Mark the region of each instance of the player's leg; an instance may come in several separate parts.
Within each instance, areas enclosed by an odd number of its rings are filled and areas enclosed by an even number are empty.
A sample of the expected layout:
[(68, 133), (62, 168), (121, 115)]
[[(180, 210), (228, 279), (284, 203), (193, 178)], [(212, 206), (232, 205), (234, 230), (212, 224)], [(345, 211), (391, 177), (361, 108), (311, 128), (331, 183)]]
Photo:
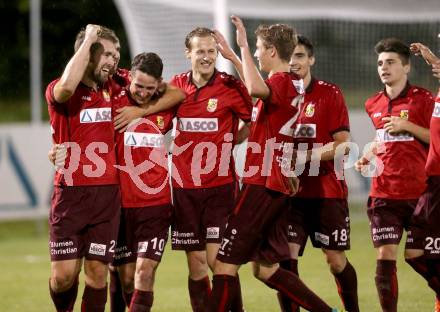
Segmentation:
[(207, 312), (227, 312), (232, 310), (233, 303), (235, 302), (235, 297), (240, 294), (241, 294), (240, 285), (237, 274), (238, 273), (239, 265), (227, 263), (221, 262), (223, 261), (217, 259), (215, 263), (215, 269), (213, 278), (212, 283), (212, 291), (208, 303), (208, 307)]
[(346, 257), (345, 250), (350, 249), (350, 220), (347, 200), (345, 198), (337, 199), (330, 199), (324, 198), (316, 200), (316, 212), (315, 216), (310, 215), (307, 219), (314, 219), (315, 225), (309, 225), (312, 229), (310, 233), (312, 242), (315, 247), (320, 247), (324, 253), (331, 272), (334, 276), (340, 297), (347, 311), (358, 312), (359, 310), (357, 287), (357, 275), (354, 268)]
[[(298, 259), (301, 248), (301, 245), (294, 243), (289, 243), (290, 259), (281, 261), (279, 266), (283, 269), (291, 272), (299, 277), (298, 263)], [(289, 297), (284, 295), (280, 292), (278, 292), (277, 295), (280, 306), (282, 312), (299, 312), (299, 306), (296, 302), (292, 301)]]
[(149, 312), (153, 304), (154, 296), (153, 290), (155, 278), (156, 270), (158, 266), (159, 262), (151, 259), (143, 258), (137, 258), (136, 269), (134, 280), (135, 280), (135, 289), (131, 303), (130, 308), (130, 312)]
[(137, 256), (134, 279), (134, 291), (130, 306), (130, 312), (149, 312), (152, 308), (154, 297), (154, 283), (157, 269), (162, 257), (168, 237), (168, 233), (171, 220), (171, 212), (172, 208), (169, 203), (164, 205), (152, 206), (135, 209), (130, 209), (135, 213), (133, 220), (127, 223), (135, 225), (130, 227), (135, 234), (133, 245), (138, 246), (137, 251)]
[(123, 296), (123, 292), (121, 282), (118, 271), (117, 270), (114, 266), (109, 266), (110, 284), (109, 288), (110, 304), (110, 312), (125, 312), (125, 310), (126, 304)]
[(348, 260), (346, 256), (344, 251), (338, 250), (329, 250), (323, 249), (324, 254), (325, 253), (327, 262), (329, 265), (331, 273), (334, 275), (336, 283), (338, 288), (338, 292), (340, 296), (346, 310), (349, 311), (358, 312), (359, 310), (357, 287), (357, 276), (356, 272), (354, 268)]
[(370, 197), (368, 201), (368, 209), (367, 211), (370, 223), (370, 232), (377, 255), (376, 260), (377, 258), (375, 281), (380, 303), (383, 311), (392, 312), (397, 312), (398, 290), (397, 269), (396, 264), (398, 245), (402, 237), (405, 216), (407, 213), (407, 208), (406, 201), (398, 200), (392, 200), (380, 198), (372, 198)]
[(288, 271), (281, 268), (276, 264), (256, 263), (255, 261), (253, 268), (254, 276), (270, 287), (281, 292), (306, 310), (317, 312), (333, 311), (331, 307), (328, 305), (312, 291), (300, 280), (298, 276)]
[(208, 274), (209, 269), (206, 256), (205, 245), (205, 239), (206, 235), (202, 227), (202, 220), (203, 210), (200, 204), (203, 192), (199, 190), (174, 188), (173, 192), (174, 204), (173, 210), (172, 235), (172, 250), (184, 250), (186, 254), (189, 274), (188, 279), (188, 289), (193, 312), (201, 312), (205, 311), (208, 298), (211, 292), (211, 286)]
[(130, 259), (130, 262), (127, 262), (121, 265), (118, 265), (117, 269), (119, 274), (124, 302), (127, 307), (130, 307), (130, 305), (134, 291), (135, 286), (134, 283), (136, 267), (136, 259)]
[(120, 220), (120, 194), (118, 185), (107, 185), (103, 186), (89, 186), (85, 188), (88, 200), (85, 206), (88, 219), (87, 229), (84, 235), (85, 247), (85, 261), (84, 265), (85, 281), (85, 286), (82, 301), (82, 309), (95, 312), (104, 311), (107, 300), (107, 277), (109, 264), (113, 262)]
[(81, 268), (82, 261), (79, 259), (71, 259), (73, 260), (51, 261), (51, 274), (49, 284), (50, 294), (57, 311), (73, 311), (74, 304), (76, 300), (78, 288), (78, 278)]

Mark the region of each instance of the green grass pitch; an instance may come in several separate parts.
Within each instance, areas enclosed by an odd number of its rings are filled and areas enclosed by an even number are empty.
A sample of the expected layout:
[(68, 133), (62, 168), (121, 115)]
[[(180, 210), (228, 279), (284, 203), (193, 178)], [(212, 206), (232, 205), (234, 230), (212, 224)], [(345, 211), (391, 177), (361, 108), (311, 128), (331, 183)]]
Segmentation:
[[(47, 244), (46, 226), (27, 222), (15, 222), (13, 223), (0, 223), (0, 310), (9, 312), (22, 311), (32, 312), (47, 311), (54, 311), (48, 292), (49, 260)], [(348, 257), (357, 270), (359, 286), (359, 294), (361, 311), (380, 311), (374, 280), (375, 264), (375, 252), (369, 237), (367, 217), (363, 211), (353, 216), (352, 221), (352, 238), (351, 242), (352, 250), (348, 252)], [(155, 299), (153, 310), (157, 312), (184, 311), (190, 311), (189, 301), (187, 293), (187, 275), (186, 260), (183, 252), (173, 252), (168, 247), (157, 273)], [(415, 273), (403, 260), (402, 247), (399, 253), (400, 258), (398, 264), (399, 292), (399, 312), (425, 312), (433, 311), (434, 301), (434, 293), (429, 289), (424, 280)], [(310, 242), (305, 255), (300, 260), (300, 274), (303, 280), (324, 299), (333, 306), (341, 307), (334, 280), (328, 269), (321, 251), (311, 248)], [(269, 289), (253, 277), (249, 265), (242, 267), (240, 275), (245, 305), (247, 312), (260, 311), (279, 311), (275, 292)], [(75, 311), (79, 311), (82, 289), (80, 289)]]

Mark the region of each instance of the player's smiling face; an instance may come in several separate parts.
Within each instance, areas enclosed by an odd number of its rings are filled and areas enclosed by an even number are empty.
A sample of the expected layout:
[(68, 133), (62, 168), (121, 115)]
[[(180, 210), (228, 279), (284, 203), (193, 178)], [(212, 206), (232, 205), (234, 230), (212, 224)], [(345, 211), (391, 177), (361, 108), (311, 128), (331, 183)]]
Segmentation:
[(295, 48), (293, 53), (289, 65), (290, 63), (291, 70), (302, 78), (304, 79), (306, 76), (310, 75), (310, 71), (312, 65), (313, 66), (315, 62), (315, 60), (314, 56), (309, 56), (308, 52), (305, 46), (303, 45), (297, 45)]
[(198, 37), (196, 36), (191, 39), (191, 49), (186, 49), (186, 55), (191, 61), (193, 71), (203, 76), (210, 75), (214, 72), (216, 59), (218, 53), (214, 37), (210, 36)]
[(89, 65), (93, 68), (93, 75), (92, 79), (97, 83), (102, 84), (108, 80), (109, 76), (113, 74), (116, 70), (117, 64), (119, 60), (120, 54), (118, 48), (116, 44), (109, 40), (104, 39), (100, 39), (99, 42), (101, 45), (95, 52)]
[(383, 52), (378, 55), (377, 67), (379, 76), (383, 84), (390, 86), (392, 86), (406, 79), (408, 74), (410, 70), (410, 64), (403, 64), (401, 59), (397, 53), (393, 52)]
[(147, 103), (151, 98), (157, 90), (158, 86), (161, 81), (139, 70), (134, 71), (136, 72), (130, 72), (131, 83), (129, 88), (131, 97), (137, 104), (141, 105)]
[(259, 37), (257, 37), (256, 48), (256, 50), (254, 54), (254, 57), (256, 57), (259, 63), (259, 67), (261, 71), (268, 72), (270, 71), (269, 65), (271, 56), (271, 53), (273, 48), (271, 47), (266, 47), (266, 46), (263, 40)]

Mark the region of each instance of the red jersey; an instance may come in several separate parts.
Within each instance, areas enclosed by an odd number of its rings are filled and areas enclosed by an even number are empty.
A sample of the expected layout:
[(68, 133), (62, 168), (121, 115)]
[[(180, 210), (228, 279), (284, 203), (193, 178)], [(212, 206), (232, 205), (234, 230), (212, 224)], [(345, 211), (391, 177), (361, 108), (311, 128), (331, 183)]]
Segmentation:
[(428, 151), (428, 146), (409, 133), (401, 133), (396, 135), (392, 135), (382, 129), (385, 123), (381, 118), (392, 116), (396, 116), (407, 119), (413, 123), (424, 128), (428, 128), (434, 105), (434, 101), (430, 92), (422, 88), (408, 84), (400, 95), (391, 101), (384, 90), (380, 92), (366, 101), (365, 108), (376, 129), (376, 141), (381, 145), (377, 155), (378, 161), (383, 163), (383, 173), (373, 178), (370, 196), (374, 197), (394, 199), (416, 199), (424, 192), (426, 185), (426, 176), (424, 172)]
[[(349, 131), (349, 118), (347, 109), (342, 92), (336, 85), (320, 80), (312, 79), (305, 93), (302, 109), (298, 118), (294, 135), (296, 143), (307, 143), (308, 149), (312, 149), (317, 142), (323, 145), (334, 141), (333, 136), (336, 133), (342, 131)], [(347, 186), (345, 180), (339, 180), (335, 170), (333, 160), (319, 162), (319, 170), (314, 171), (310, 169), (310, 164), (309, 162), (300, 176), (300, 185), (299, 190), (296, 196), (303, 198), (346, 198), (348, 194)]]
[(54, 98), (53, 89), (58, 79), (51, 82), (48, 86), (45, 94), (48, 106), (53, 142), (59, 144), (70, 142), (64, 170), (57, 171), (54, 178), (54, 185), (100, 185), (117, 184), (118, 180), (115, 165), (116, 161), (114, 145), (114, 133), (112, 119), (111, 89), (106, 87), (95, 90), (80, 82), (71, 98), (66, 103), (57, 103)]
[(178, 122), (173, 151), (173, 187), (184, 188), (206, 188), (220, 186), (232, 182), (235, 178), (235, 169), (232, 151), (240, 119), (246, 122), (251, 120), (252, 100), (243, 84), (232, 76), (216, 70), (212, 77), (205, 86), (198, 88), (192, 81), (192, 73), (188, 72), (175, 76), (170, 83), (186, 92), (186, 99), (182, 102), (177, 111)]
[(435, 101), (435, 106), (432, 115), (430, 125), (430, 145), (426, 167), (426, 171), (429, 176), (440, 176), (440, 88)]
[[(170, 203), (170, 189), (168, 171), (168, 155), (164, 140), (164, 136), (172, 127), (173, 111), (167, 110), (141, 119), (133, 124), (123, 133), (116, 132), (116, 150), (121, 192), (121, 199), (123, 208), (156, 206)], [(122, 90), (118, 96), (114, 99), (114, 109), (135, 105), (137, 104), (129, 97), (128, 90)], [(138, 170), (142, 171), (137, 173)]]
[(283, 154), (287, 147), (293, 148), (293, 135), (295, 127), (295, 123), (298, 117), (299, 107), (302, 101), (303, 87), (303, 82), (295, 73), (280, 72), (273, 75), (265, 81), (270, 90), (270, 94), (267, 99), (263, 100), (259, 99), (253, 108), (251, 128), (248, 142), (246, 159), (244, 173), (243, 183), (250, 184), (262, 185), (269, 189), (277, 191), (289, 195), (288, 179), (282, 171), (282, 167), (290, 167), (291, 159), (287, 159)]

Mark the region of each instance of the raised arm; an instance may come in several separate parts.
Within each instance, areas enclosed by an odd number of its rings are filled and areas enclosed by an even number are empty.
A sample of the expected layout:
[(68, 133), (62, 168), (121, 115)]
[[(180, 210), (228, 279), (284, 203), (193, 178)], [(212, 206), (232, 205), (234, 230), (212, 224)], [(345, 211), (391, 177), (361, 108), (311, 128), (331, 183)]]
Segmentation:
[(231, 61), (239, 75), (241, 80), (244, 81), (243, 70), (242, 63), (240, 59), (237, 55), (232, 49), (224, 37), (218, 30), (214, 30), (214, 34), (213, 35), (217, 43), (217, 46), (218, 50), (224, 58), (230, 61)]
[(90, 59), (90, 48), (98, 39), (98, 34), (100, 27), (97, 25), (88, 24), (86, 28), (84, 41), (83, 42), (68, 63), (59, 81), (55, 85), (53, 90), (55, 102), (62, 103), (68, 101), (75, 91), (83, 76)]
[(440, 61), (440, 59), (426, 46), (421, 43), (413, 43), (410, 45), (410, 49), (415, 55), (422, 56), (425, 60), (427, 64), (431, 65), (435, 63)]
[(240, 48), (242, 60), (243, 74), (244, 82), (247, 89), (250, 95), (258, 98), (265, 99), (269, 96), (270, 92), (269, 88), (264, 81), (254, 63), (250, 50), (247, 39), (246, 30), (241, 19), (236, 16), (232, 16), (231, 19), (236, 28), (236, 37), (237, 43)]

